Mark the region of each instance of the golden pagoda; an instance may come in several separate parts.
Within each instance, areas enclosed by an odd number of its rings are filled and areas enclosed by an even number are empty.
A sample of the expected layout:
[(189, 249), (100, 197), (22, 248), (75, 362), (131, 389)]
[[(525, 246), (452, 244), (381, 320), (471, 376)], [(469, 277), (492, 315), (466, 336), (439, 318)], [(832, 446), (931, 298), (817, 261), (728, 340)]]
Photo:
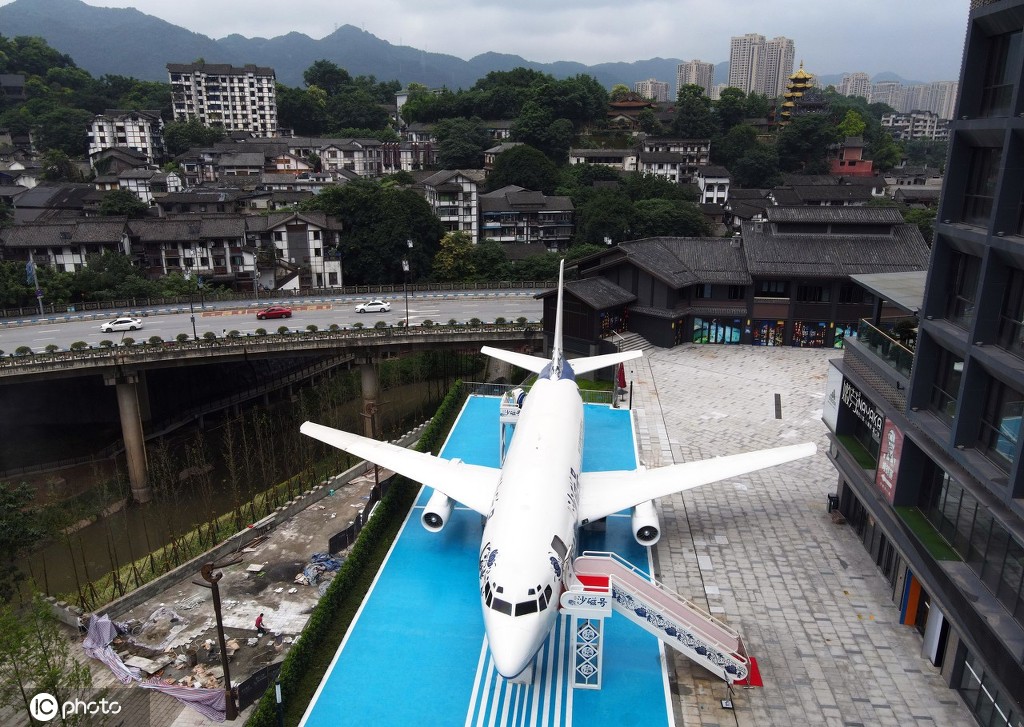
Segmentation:
[(815, 88), (813, 75), (806, 72), (801, 61), (799, 69), (790, 76), (784, 96), (785, 100), (782, 104), (782, 110), (780, 114), (780, 124), (784, 125), (790, 121), (793, 113), (798, 106), (817, 105), (816, 103), (808, 104), (800, 104), (806, 94)]

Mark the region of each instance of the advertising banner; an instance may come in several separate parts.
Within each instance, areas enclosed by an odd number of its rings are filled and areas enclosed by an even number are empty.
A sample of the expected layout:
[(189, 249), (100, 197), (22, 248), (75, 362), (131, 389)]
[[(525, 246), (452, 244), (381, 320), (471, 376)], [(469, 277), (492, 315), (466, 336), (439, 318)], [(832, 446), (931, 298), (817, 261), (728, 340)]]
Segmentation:
[(899, 465), (904, 437), (901, 431), (890, 419), (886, 419), (883, 430), (876, 476), (876, 485), (886, 497), (889, 503), (893, 503), (895, 486), (897, 481)]

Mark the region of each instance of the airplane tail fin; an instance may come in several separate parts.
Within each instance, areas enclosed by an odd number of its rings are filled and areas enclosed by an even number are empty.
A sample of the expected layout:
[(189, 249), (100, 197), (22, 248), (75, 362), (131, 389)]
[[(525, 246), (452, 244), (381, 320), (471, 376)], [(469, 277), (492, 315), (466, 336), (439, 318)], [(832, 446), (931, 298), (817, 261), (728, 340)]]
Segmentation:
[(563, 350), (563, 311), (564, 259), (560, 262), (557, 297), (555, 323), (552, 347), (552, 354), (550, 359), (484, 346), (481, 350), (484, 354), (538, 374), (544, 374), (553, 378), (573, 378), (577, 374), (585, 373), (640, 357), (643, 353), (638, 350), (620, 352), (565, 360)]

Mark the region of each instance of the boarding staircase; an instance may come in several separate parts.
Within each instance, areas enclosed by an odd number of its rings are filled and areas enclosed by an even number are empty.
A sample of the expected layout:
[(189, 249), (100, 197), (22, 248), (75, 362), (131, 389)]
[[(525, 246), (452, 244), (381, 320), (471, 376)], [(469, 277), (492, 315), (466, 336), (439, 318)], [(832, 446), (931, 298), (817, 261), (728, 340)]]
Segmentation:
[[(728, 626), (677, 594), (614, 553), (587, 551), (574, 560), (576, 584), (562, 595), (563, 609), (574, 615), (574, 622), (582, 617), (584, 623), (576, 628), (577, 668), (582, 664), (583, 675), (577, 673), (577, 686), (600, 688), (600, 653), (600, 625), (601, 609), (617, 611), (670, 646), (730, 684), (747, 680), (750, 673), (750, 662), (740, 635)], [(598, 669), (595, 687), (592, 673)], [(590, 635), (589, 643), (581, 637)]]

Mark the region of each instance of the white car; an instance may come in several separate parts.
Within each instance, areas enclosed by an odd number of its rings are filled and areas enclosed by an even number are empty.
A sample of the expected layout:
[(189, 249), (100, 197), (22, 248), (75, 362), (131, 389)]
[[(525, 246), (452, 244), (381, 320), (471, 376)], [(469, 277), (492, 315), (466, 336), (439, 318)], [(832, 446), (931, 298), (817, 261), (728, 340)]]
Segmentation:
[(141, 319), (128, 317), (121, 317), (112, 321), (108, 321), (100, 326), (101, 332), (106, 333), (117, 331), (134, 331), (143, 328), (143, 323)]
[(355, 310), (357, 313), (376, 312), (386, 312), (391, 310), (391, 303), (380, 299), (375, 299), (368, 302), (363, 302), (356, 305)]

